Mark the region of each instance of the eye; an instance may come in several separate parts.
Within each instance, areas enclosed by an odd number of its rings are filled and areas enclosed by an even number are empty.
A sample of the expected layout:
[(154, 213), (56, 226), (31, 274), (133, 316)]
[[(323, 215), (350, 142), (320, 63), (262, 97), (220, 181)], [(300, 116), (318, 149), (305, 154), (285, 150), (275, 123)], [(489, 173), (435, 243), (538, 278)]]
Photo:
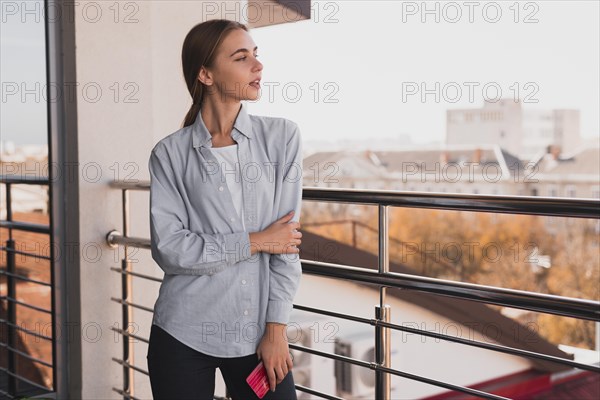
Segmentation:
[[(241, 61), (246, 59), (247, 57), (245, 56), (236, 60), (237, 61)], [(253, 56), (256, 58), (258, 58), (258, 55)]]

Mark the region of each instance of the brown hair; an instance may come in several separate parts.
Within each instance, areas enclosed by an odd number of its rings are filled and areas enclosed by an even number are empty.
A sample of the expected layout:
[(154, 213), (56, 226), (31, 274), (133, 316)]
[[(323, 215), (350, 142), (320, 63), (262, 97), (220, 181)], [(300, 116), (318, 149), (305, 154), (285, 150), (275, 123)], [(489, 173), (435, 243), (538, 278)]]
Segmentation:
[(183, 122), (183, 127), (193, 124), (200, 110), (202, 102), (204, 98), (205, 87), (197, 78), (202, 65), (209, 68), (213, 66), (216, 50), (225, 37), (228, 32), (237, 29), (242, 29), (248, 31), (247, 27), (243, 24), (236, 21), (224, 19), (212, 19), (196, 25), (189, 31), (184, 40), (182, 51), (182, 63), (184, 76), (188, 90), (192, 98), (192, 104)]

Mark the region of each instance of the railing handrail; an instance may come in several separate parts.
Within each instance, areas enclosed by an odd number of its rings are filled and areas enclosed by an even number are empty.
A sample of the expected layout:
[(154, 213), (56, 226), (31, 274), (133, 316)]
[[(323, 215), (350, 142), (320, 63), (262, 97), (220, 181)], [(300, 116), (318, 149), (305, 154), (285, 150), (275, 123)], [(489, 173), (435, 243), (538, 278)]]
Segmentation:
[[(600, 219), (600, 199), (534, 196), (456, 193), (385, 190), (341, 188), (327, 188), (311, 186), (303, 186), (303, 200), (370, 205), (382, 205), (447, 210), (501, 213), (580, 218), (587, 218)], [(123, 190), (138, 190), (145, 191), (150, 189), (150, 181), (145, 180), (131, 181), (122, 181), (110, 181), (110, 187)]]
[(50, 228), (49, 224), (42, 224), (26, 222), (18, 221), (12, 221), (0, 219), (0, 228), (4, 228), (9, 229), (35, 233), (50, 234)]
[(402, 273), (392, 272), (382, 274), (375, 270), (338, 264), (308, 260), (302, 260), (303, 272), (320, 276), (357, 281), (402, 289), (406, 289), (433, 294), (503, 306), (553, 314), (596, 321), (600, 321), (600, 302), (592, 300), (540, 293), (535, 292), (442, 279)]
[(22, 175), (0, 174), (0, 183), (17, 184), (45, 185), (50, 183), (49, 177), (41, 177)]
[[(600, 321), (600, 301), (561, 296), (507, 288), (455, 281), (409, 274), (393, 272), (382, 274), (377, 271), (362, 267), (357, 267), (325, 262), (301, 259), (304, 272), (315, 275), (403, 289), (407, 289), (434, 294), (527, 310), (596, 321)], [(109, 234), (108, 243), (112, 245), (124, 245), (146, 249), (150, 249), (150, 240), (141, 238), (127, 238), (114, 231)]]

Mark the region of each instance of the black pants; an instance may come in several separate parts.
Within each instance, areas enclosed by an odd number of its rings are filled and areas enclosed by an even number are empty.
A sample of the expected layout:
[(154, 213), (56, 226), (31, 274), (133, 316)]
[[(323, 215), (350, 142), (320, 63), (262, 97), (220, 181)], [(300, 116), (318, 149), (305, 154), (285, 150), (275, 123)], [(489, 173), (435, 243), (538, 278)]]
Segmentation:
[[(234, 400), (259, 399), (255, 394), (245, 380), (259, 362), (257, 353), (245, 357), (224, 358), (207, 355), (189, 347), (179, 341), (157, 325), (152, 324), (147, 357), (152, 393), (155, 400), (170, 399), (176, 399), (213, 400), (215, 385), (215, 368), (219, 368), (231, 396)], [(276, 399), (297, 400), (292, 371), (290, 370), (274, 392), (268, 391), (262, 400)]]

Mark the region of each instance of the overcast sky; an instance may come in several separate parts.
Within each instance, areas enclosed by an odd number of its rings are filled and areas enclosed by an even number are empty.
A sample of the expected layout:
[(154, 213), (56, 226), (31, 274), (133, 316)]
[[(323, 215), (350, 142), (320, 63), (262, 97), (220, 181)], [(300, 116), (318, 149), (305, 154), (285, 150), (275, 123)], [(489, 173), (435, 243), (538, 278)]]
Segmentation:
[[(542, 1), (518, 3), (518, 16), (513, 1), (479, 2), (470, 10), (461, 0), (450, 7), (444, 2), (427, 2), (429, 10), (439, 9), (438, 13), (423, 15), (420, 2), (382, 1), (326, 1), (314, 4), (313, 20), (250, 30), (259, 50), (259, 58), (264, 63), (262, 99), (250, 105), (251, 114), (285, 116), (300, 123), (304, 140), (385, 137), (407, 134), (416, 143), (443, 141), (445, 136), (445, 114), (447, 109), (482, 106), (483, 86), (487, 84), (491, 97), (499, 87), (505, 97), (513, 97), (516, 91), (539, 102), (523, 104), (525, 108), (550, 109), (557, 108), (580, 109), (582, 137), (598, 136), (600, 131), (600, 58), (599, 1)], [(32, 95), (24, 105), (16, 96), (5, 96), (6, 82), (27, 82), (28, 87), (44, 80), (44, 24), (29, 17), (24, 24), (13, 17), (1, 23), (1, 76), (3, 87), (1, 126), (2, 139), (19, 143), (46, 143), (45, 107), (43, 99), (37, 103)], [(436, 82), (448, 89), (445, 95), (441, 90), (439, 102), (432, 93), (422, 101), (420, 91), (422, 87), (435, 91)], [(288, 83), (288, 96), (294, 98), (297, 87), (303, 91), (297, 102), (284, 97), (283, 86)], [(268, 82), (278, 82), (271, 99), (267, 92)], [(468, 85), (472, 85), (474, 97), (470, 99)], [(408, 89), (419, 89), (416, 94), (409, 94)], [(456, 87), (463, 91), (459, 98)]]

